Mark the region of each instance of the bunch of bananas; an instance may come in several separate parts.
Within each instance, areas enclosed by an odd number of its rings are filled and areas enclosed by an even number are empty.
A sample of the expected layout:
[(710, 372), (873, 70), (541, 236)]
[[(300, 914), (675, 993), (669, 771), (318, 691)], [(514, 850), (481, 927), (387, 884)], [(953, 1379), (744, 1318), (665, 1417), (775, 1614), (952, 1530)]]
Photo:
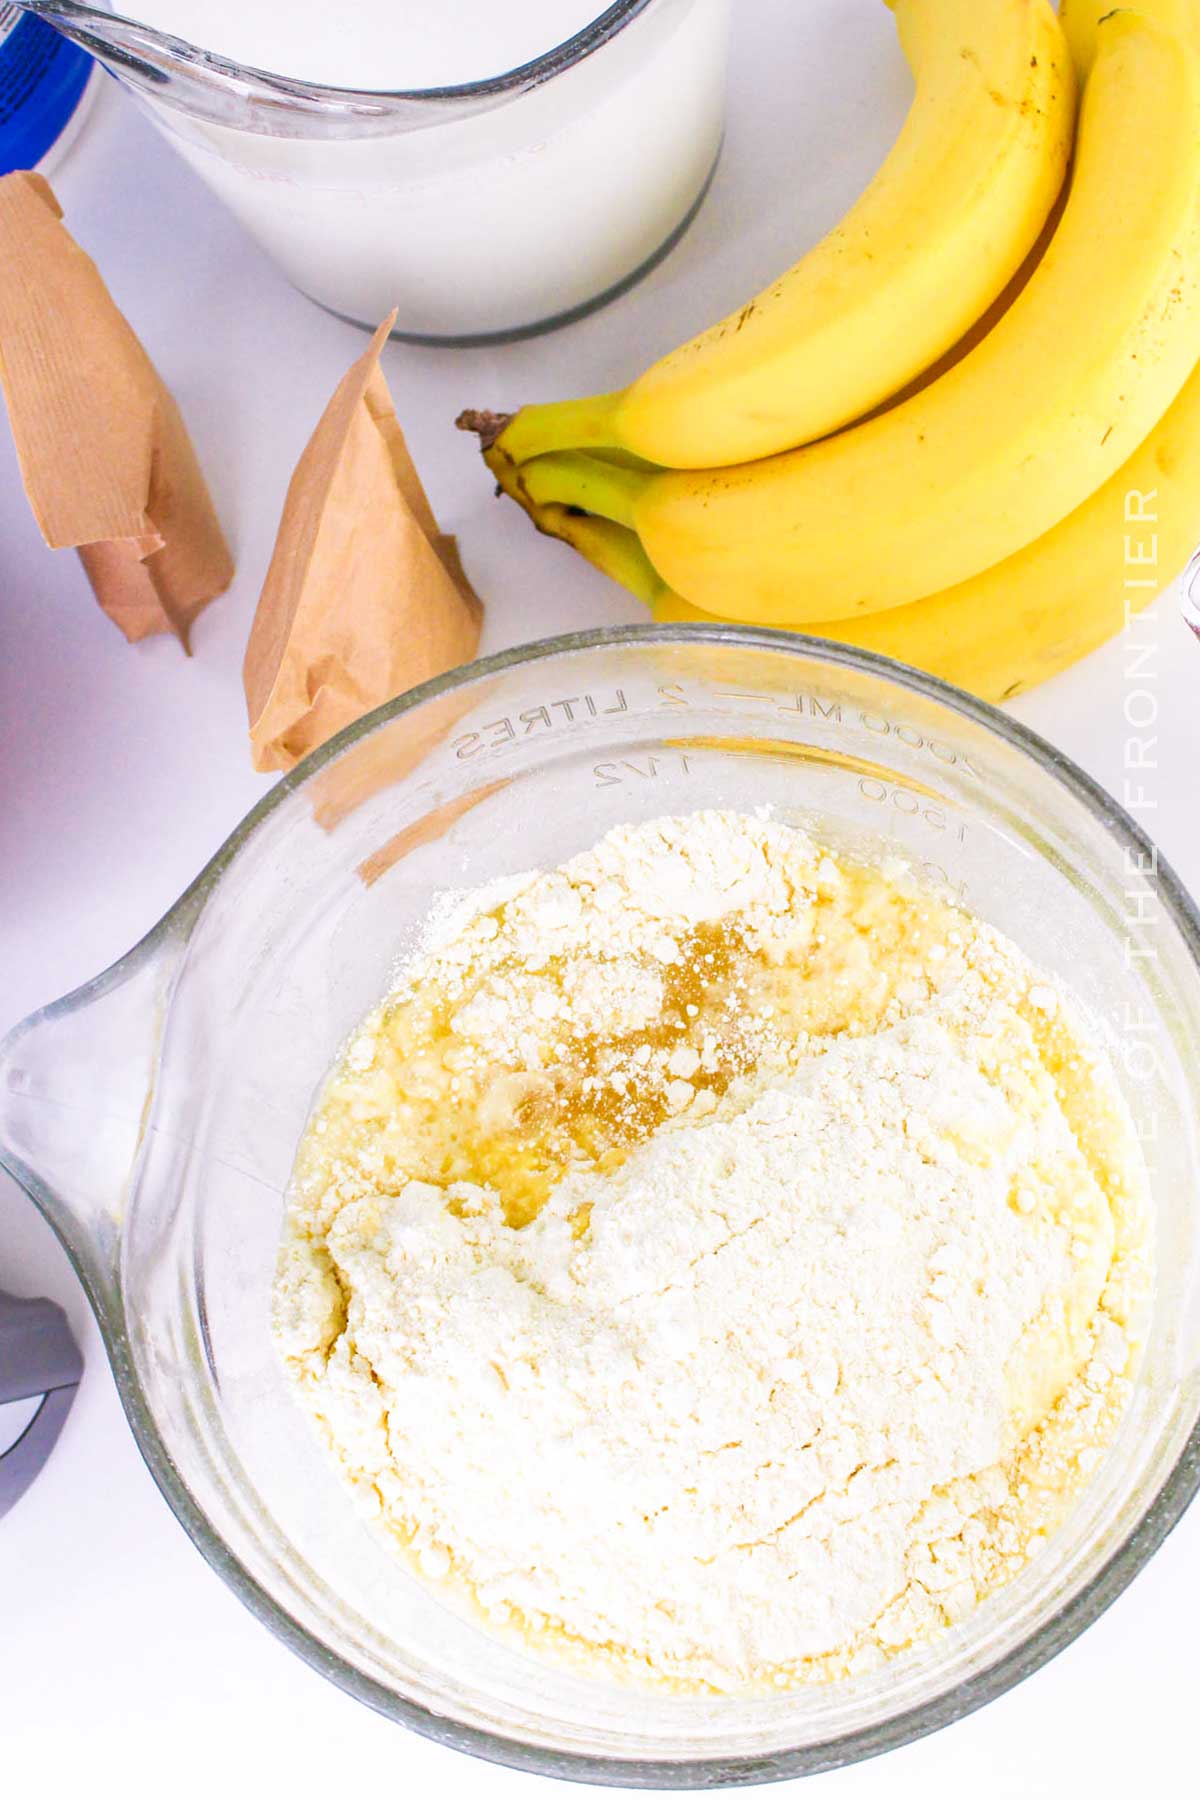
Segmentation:
[(623, 392), (526, 408), (512, 415), (463, 414), (500, 485), (546, 533), (561, 538), (641, 597), (660, 619), (727, 620), (786, 626), (886, 653), (997, 701), (1035, 684), (1115, 634), (1148, 586), (1125, 584), (1129, 537), (1153, 533), (1160, 581), (1178, 574), (1200, 537), (1200, 0), (1141, 0), (1113, 11), (1112, 0), (1064, 0), (1058, 17), (1047, 0), (889, 0), (916, 82), (907, 123), (877, 177), (840, 225), (758, 299), (656, 364)]

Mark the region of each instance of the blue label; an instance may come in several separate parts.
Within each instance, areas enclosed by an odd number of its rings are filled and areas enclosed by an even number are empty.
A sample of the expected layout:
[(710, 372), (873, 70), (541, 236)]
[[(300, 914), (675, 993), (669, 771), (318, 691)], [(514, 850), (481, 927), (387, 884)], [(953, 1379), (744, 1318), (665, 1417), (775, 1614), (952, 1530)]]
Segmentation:
[(14, 8), (0, 3), (0, 175), (34, 167), (55, 143), (70, 119), (81, 98), (93, 65), (92, 58), (42, 20), (26, 14), (15, 14)]

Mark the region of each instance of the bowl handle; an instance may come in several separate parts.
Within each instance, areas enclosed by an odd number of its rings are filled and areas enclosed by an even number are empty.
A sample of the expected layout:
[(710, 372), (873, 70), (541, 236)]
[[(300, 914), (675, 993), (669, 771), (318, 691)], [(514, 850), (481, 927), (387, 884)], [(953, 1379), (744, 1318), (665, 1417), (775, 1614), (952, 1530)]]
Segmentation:
[(63, 1242), (99, 1315), (118, 1311), (118, 1263), (121, 1222), (153, 1098), (166, 1005), (186, 946), (186, 931), (174, 932), (163, 926), (123, 960), (85, 986), (27, 1018), (0, 1043), (0, 1163), (28, 1192)]

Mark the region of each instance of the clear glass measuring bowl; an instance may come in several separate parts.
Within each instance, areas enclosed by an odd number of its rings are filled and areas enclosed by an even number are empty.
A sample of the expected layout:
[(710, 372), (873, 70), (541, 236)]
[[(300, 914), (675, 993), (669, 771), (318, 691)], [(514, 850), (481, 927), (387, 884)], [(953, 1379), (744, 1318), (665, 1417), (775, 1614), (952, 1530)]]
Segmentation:
[[(1136, 826), (1074, 766), (1010, 719), (920, 674), (841, 647), (780, 633), (687, 626), (596, 632), (510, 651), (434, 682), (368, 717), (277, 784), (160, 925), (115, 968), (20, 1026), (0, 1049), (0, 1157), (58, 1230), (92, 1298), (136, 1439), (167, 1499), (204, 1554), (263, 1621), (313, 1665), (380, 1710), (456, 1747), (531, 1769), (623, 1785), (707, 1786), (815, 1771), (877, 1752), (949, 1721), (1021, 1679), (1068, 1642), (1113, 1599), (1172, 1527), (1200, 1483), (1197, 1128), (1200, 1123), (1200, 917)], [(1134, 1403), (1100, 1472), (1065, 1528), (1022, 1576), (939, 1642), (858, 1681), (765, 1698), (680, 1698), (633, 1691), (546, 1667), (483, 1635), (414, 1582), (359, 1517), (284, 1384), (267, 1323), (284, 1192), (298, 1138), (322, 1078), (345, 1036), (382, 991), (438, 891), (562, 861), (616, 823), (710, 806), (768, 805), (855, 851), (898, 852), (1070, 982), (1103, 1024), (1154, 1170), (1158, 1276), (1147, 1351)]]
[(145, 104), (155, 123), (303, 292), (338, 315), (373, 328), (398, 306), (397, 335), (418, 342), (465, 344), (520, 336), (565, 322), (623, 292), (671, 248), (701, 203), (717, 159), (723, 130), (730, 0), (617, 0), (574, 37), (520, 68), (454, 87), (385, 92), (353, 91), (248, 68), (100, 7), (63, 0), (17, 0), (88, 49)]

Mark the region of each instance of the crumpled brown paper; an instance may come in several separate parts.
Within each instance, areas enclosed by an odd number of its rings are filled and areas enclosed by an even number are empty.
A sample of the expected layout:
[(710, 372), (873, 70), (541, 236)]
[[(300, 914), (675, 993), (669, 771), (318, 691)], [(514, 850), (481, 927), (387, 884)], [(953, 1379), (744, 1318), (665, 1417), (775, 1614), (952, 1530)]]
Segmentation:
[(393, 313), (340, 383), (302, 457), (289, 486), (276, 546), (247, 646), (244, 674), (254, 765), (261, 770), (290, 769), (301, 757), (371, 709), (417, 684), (473, 658), (478, 646), (483, 608), (465, 579), (453, 539), (440, 533), (399, 426), (378, 358), (395, 318)]
[(0, 374), (28, 499), (48, 546), (77, 549), (100, 605), (130, 641), (170, 629), (186, 647), (189, 627), (205, 605), (229, 586), (234, 567), (182, 417), (139, 341), (115, 305), (97, 270), (61, 223), (62, 212), (48, 183), (36, 174), (19, 172), (0, 177)]

